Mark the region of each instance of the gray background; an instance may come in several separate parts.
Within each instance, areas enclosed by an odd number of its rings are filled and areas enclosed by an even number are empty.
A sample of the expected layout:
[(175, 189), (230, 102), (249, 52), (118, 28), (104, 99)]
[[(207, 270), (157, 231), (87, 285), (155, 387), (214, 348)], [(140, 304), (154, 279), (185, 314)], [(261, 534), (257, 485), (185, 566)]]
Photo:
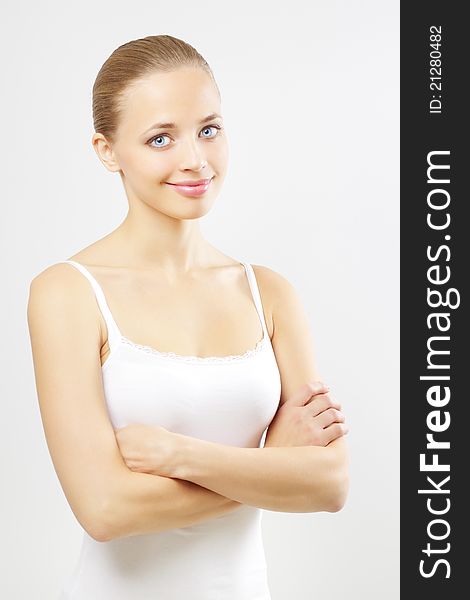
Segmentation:
[(264, 511), (263, 530), (273, 600), (308, 600), (321, 599), (386, 600), (399, 598), (399, 39), (399, 1), (233, 2), (66, 2), (4, 3), (0, 36), (2, 68), (2, 144), (3, 188), (0, 249), (2, 276), (2, 433), (1, 437), (2, 477), (1, 597), (12, 599), (53, 599), (76, 561), (82, 534), (62, 492), (47, 449), (37, 402), (26, 318), (29, 281), (44, 268), (67, 257), (114, 229), (122, 220), (128, 207), (119, 175), (107, 172), (92, 150), (91, 87), (101, 64), (118, 45), (137, 38), (166, 32), (194, 45), (211, 64), (223, 97), (222, 107), (230, 148), (230, 165), (223, 189), (212, 211), (202, 220), (202, 229), (209, 241), (234, 258), (271, 267), (286, 276), (298, 289), (310, 317), (320, 374), (342, 405), (350, 427), (347, 439), (351, 455), (351, 489), (346, 507), (339, 513), (290, 514)]

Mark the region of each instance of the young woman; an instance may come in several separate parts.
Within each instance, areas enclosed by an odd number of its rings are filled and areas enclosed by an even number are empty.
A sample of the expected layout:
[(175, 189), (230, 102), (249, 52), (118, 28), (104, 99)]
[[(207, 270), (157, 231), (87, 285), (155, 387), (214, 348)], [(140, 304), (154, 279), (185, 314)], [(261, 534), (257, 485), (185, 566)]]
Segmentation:
[(208, 64), (192, 46), (172, 36), (159, 35), (129, 42), (116, 49), (100, 69), (93, 88), (94, 148), (104, 167), (120, 174), (129, 205), (127, 216), (114, 231), (65, 260), (49, 266), (31, 281), (28, 317), (40, 409), (49, 451), (67, 500), (85, 532), (78, 565), (61, 593), (64, 600), (266, 600), (270, 598), (260, 522), (262, 509), (290, 512), (339, 511), (348, 494), (348, 460), (344, 437), (347, 430), (343, 414), (316, 373), (307, 316), (291, 283), (271, 268), (241, 262), (222, 253), (202, 237), (198, 221), (213, 207), (227, 171), (228, 151), (218, 89)]

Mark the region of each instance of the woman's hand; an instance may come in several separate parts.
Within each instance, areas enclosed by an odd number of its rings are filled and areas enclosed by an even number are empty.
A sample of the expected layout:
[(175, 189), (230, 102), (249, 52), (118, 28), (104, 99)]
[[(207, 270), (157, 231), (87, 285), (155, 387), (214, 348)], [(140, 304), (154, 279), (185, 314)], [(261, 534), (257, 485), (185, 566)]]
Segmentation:
[(341, 405), (330, 398), (327, 387), (322, 382), (316, 381), (304, 385), (290, 398), (286, 400), (278, 410), (267, 431), (265, 443), (265, 447), (272, 446), (326, 446), (335, 439), (344, 435), (348, 432), (348, 427), (344, 424), (345, 418), (341, 411)]
[(139, 424), (132, 424), (122, 428), (115, 429), (115, 435), (120, 451), (127, 466), (133, 471), (169, 477), (173, 477), (178, 463), (179, 454), (181, 450), (181, 435), (171, 432), (160, 426), (150, 426)]

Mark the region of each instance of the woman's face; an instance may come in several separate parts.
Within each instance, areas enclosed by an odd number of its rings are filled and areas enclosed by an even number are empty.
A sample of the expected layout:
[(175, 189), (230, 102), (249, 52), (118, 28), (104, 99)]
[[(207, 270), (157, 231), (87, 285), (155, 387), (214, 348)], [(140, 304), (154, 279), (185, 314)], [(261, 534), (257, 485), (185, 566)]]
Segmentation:
[[(196, 218), (208, 212), (220, 191), (226, 172), (228, 160), (228, 145), (223, 126), (219, 95), (211, 76), (202, 69), (185, 67), (169, 73), (155, 73), (133, 85), (127, 90), (115, 143), (112, 148), (114, 171), (119, 170), (130, 202), (140, 201), (170, 216), (186, 219)], [(179, 191), (173, 184), (185, 181), (196, 181), (203, 179), (211, 179), (208, 189), (198, 196), (188, 196)]]

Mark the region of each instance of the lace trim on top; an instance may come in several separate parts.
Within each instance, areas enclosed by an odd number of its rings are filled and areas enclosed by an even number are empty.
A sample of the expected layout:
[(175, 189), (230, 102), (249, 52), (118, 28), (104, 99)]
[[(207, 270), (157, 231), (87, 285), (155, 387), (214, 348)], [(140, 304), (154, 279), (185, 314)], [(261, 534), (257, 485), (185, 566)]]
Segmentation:
[(158, 350), (152, 347), (136, 343), (122, 336), (121, 337), (121, 342), (138, 350), (164, 358), (168, 358), (184, 362), (193, 362), (216, 363), (235, 362), (244, 360), (257, 354), (261, 351), (265, 344), (266, 340), (266, 335), (263, 331), (263, 336), (261, 340), (259, 340), (254, 348), (250, 349), (242, 354), (238, 355), (212, 356), (204, 357), (192, 355), (182, 355), (169, 351), (167, 352)]

